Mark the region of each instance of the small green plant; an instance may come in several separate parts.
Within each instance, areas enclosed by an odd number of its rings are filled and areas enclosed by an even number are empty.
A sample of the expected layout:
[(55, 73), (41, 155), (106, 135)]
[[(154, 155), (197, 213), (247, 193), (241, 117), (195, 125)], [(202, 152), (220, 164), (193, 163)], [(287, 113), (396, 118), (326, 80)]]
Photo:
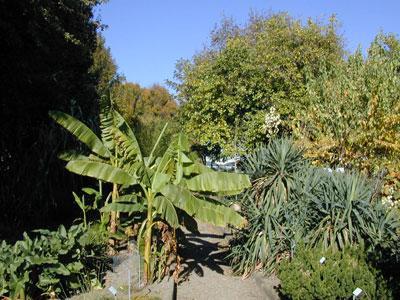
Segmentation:
[(87, 237), (87, 233), (82, 224), (72, 226), (68, 231), (61, 224), (57, 231), (37, 230), (30, 235), (25, 233), (22, 240), (18, 241), (12, 246), (3, 241), (0, 250), (0, 296), (23, 299), (27, 297), (33, 298), (42, 295), (67, 297), (90, 286), (94, 287), (100, 284), (108, 261), (103, 255), (105, 249), (104, 245), (91, 242)]
[[(342, 251), (338, 251), (332, 248), (326, 250), (322, 247), (311, 248), (307, 248), (300, 244), (296, 249), (293, 259), (286, 259), (279, 264), (278, 271), (278, 275), (281, 281), (280, 292), (290, 299), (348, 299), (352, 297), (352, 293), (357, 287), (362, 289), (366, 299), (387, 299), (388, 295), (379, 294), (386, 289), (380, 289), (384, 282), (378, 272), (367, 263), (363, 247), (347, 247)], [(322, 264), (320, 260), (323, 256), (325, 260)]]

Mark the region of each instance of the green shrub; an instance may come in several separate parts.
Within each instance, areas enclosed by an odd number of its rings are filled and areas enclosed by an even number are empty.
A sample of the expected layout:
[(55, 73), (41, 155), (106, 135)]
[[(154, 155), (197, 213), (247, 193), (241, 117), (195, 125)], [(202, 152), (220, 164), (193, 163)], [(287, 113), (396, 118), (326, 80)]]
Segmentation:
[(248, 226), (236, 232), (235, 237), (232, 241), (230, 258), (235, 273), (246, 274), (258, 269), (268, 272), (273, 270), (282, 258), (290, 255), (296, 245), (300, 240), (310, 247), (322, 244), (325, 249), (332, 247), (339, 249), (364, 243), (369, 253), (382, 249), (392, 249), (399, 238), (400, 220), (393, 210), (383, 205), (372, 181), (356, 173), (329, 172), (325, 169), (312, 167), (302, 156), (302, 152), (294, 147), (293, 142), (287, 139), (277, 139), (271, 141), (269, 145), (259, 147), (253, 154), (247, 155), (242, 165), (243, 170), (252, 177), (252, 188), (242, 195), (241, 200), (242, 212), (248, 221)]
[(89, 242), (87, 231), (83, 229), (83, 225), (73, 225), (68, 231), (61, 224), (57, 231), (37, 230), (30, 236), (24, 232), (23, 240), (17, 241), (14, 245), (10, 245), (3, 241), (0, 250), (0, 296), (13, 298), (36, 297), (40, 295), (55, 295), (65, 297), (88, 288), (88, 285), (95, 286), (101, 285), (102, 275), (106, 265), (106, 259), (102, 255), (105, 250), (104, 245)]
[[(353, 291), (358, 287), (364, 291), (367, 299), (385, 299), (389, 296), (381, 293), (385, 291), (384, 282), (375, 269), (374, 269), (367, 263), (363, 247), (347, 247), (342, 251), (338, 251), (331, 248), (324, 251), (322, 247), (318, 248), (308, 249), (300, 244), (292, 260), (286, 259), (278, 267), (278, 275), (281, 281), (280, 292), (285, 296), (291, 299), (350, 299)], [(320, 262), (321, 257), (326, 257), (326, 261), (322, 265)]]

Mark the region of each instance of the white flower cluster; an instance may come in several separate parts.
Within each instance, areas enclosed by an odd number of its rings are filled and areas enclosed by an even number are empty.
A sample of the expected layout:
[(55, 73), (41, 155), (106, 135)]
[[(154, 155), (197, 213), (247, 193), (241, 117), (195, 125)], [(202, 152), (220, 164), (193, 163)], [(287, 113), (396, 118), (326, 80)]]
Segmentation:
[(382, 197), (382, 203), (390, 207), (400, 207), (400, 201), (396, 201), (393, 194), (395, 193), (394, 187), (390, 187), (389, 190), (389, 195), (385, 196), (387, 197)]
[(279, 126), (281, 123), (280, 114), (276, 112), (276, 111), (275, 107), (271, 106), (270, 111), (266, 113), (265, 117), (264, 126), (264, 131), (268, 138), (269, 138), (277, 134), (279, 130)]

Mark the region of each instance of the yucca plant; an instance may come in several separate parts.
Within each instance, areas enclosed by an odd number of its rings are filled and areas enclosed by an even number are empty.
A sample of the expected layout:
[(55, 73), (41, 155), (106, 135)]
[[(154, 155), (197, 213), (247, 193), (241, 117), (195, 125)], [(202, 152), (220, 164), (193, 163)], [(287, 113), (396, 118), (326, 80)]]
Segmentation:
[(285, 193), (284, 197), (287, 201), (294, 183), (297, 172), (304, 168), (306, 161), (303, 156), (303, 150), (296, 147), (291, 139), (287, 138), (281, 138), (279, 139), (274, 139), (267, 145), (260, 145), (253, 153), (246, 155), (244, 161), (242, 164), (242, 170), (251, 177), (253, 184), (253, 192), (259, 195), (264, 191), (271, 189), (280, 189), (281, 192)]
[(299, 174), (308, 165), (302, 154), (302, 150), (295, 147), (290, 139), (284, 138), (272, 140), (268, 145), (261, 145), (252, 153), (246, 156), (241, 168), (252, 178), (252, 188), (242, 196), (242, 205), (245, 217), (249, 220), (248, 227), (244, 230), (238, 232), (233, 242), (232, 252), (230, 256), (234, 271), (238, 273), (247, 274), (255, 269), (260, 268), (267, 270), (272, 270), (281, 257), (289, 254), (294, 241), (296, 232), (294, 220), (300, 220), (294, 214), (300, 208), (291, 204), (292, 192), (297, 189), (300, 179)]
[(375, 203), (380, 199), (374, 199), (373, 186), (362, 175), (354, 173), (340, 173), (334, 172), (325, 176), (319, 187), (311, 196), (311, 201), (309, 206), (310, 230), (310, 242), (312, 245), (321, 244), (326, 248), (333, 246), (338, 249), (342, 249), (346, 246), (358, 244), (363, 241), (369, 236), (368, 231), (368, 227), (375, 223), (376, 209)]
[[(243, 174), (216, 172), (202, 165), (194, 154), (190, 152), (189, 142), (183, 134), (178, 134), (162, 157), (153, 157), (165, 128), (158, 139), (151, 152), (149, 157), (143, 157), (138, 143), (132, 131), (120, 115), (114, 110), (105, 110), (102, 118), (102, 141), (92, 131), (79, 121), (70, 116), (60, 112), (51, 112), (50, 115), (61, 125), (71, 132), (94, 152), (88, 156), (74, 153), (63, 157), (68, 160), (67, 169), (74, 173), (99, 179), (113, 184), (113, 201), (101, 210), (105, 212), (145, 213), (146, 216), (139, 233), (139, 245), (144, 235), (145, 281), (151, 281), (151, 263), (152, 229), (158, 219), (164, 221), (173, 228), (178, 228), (183, 222), (178, 213), (183, 210), (188, 217), (193, 218), (216, 225), (224, 226), (228, 224), (239, 227), (245, 225), (245, 219), (237, 213), (216, 200), (213, 196), (238, 194), (251, 185), (248, 176)], [(111, 216), (111, 226), (114, 220)]]
[(395, 210), (384, 206), (371, 181), (358, 173), (340, 173), (321, 168), (312, 167), (302, 156), (301, 150), (296, 149), (289, 139), (277, 139), (266, 146), (262, 146), (246, 157), (242, 167), (253, 177), (253, 187), (242, 196), (242, 206), (244, 215), (249, 221), (247, 228), (237, 232), (234, 240), (231, 255), (233, 268), (238, 273), (246, 274), (258, 268), (271, 272), (283, 257), (292, 256), (296, 251), (297, 244), (301, 241), (311, 248), (321, 245), (326, 249), (333, 248), (340, 251), (346, 247), (355, 246), (364, 243), (368, 250), (394, 248), (399, 237), (400, 222)]

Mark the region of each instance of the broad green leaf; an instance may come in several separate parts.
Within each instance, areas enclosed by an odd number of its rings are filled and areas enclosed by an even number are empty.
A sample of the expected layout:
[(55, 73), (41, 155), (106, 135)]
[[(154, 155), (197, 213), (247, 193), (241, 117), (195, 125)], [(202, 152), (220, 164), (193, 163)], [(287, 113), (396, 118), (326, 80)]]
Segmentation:
[(177, 185), (167, 184), (160, 192), (173, 203), (177, 207), (183, 210), (191, 216), (201, 221), (209, 223), (218, 226), (225, 226), (229, 224), (238, 227), (243, 227), (246, 223), (245, 219), (232, 209), (216, 202), (215, 201), (202, 199), (195, 197), (189, 190)]
[(72, 192), (74, 199), (78, 206), (83, 210), (85, 210), (85, 206), (83, 202), (75, 192)]
[(154, 200), (154, 206), (157, 212), (160, 216), (160, 217), (166, 221), (174, 228), (180, 227), (179, 226), (179, 222), (177, 213), (175, 208), (173, 204), (168, 198), (161, 196), (156, 196)]
[(152, 149), (148, 158), (147, 163), (146, 161), (146, 166), (150, 166), (153, 162), (154, 157), (153, 157), (156, 150), (160, 142), (162, 137), (163, 137), (165, 131), (168, 126), (168, 121), (164, 126), (160, 134), (157, 139), (157, 140)]
[(167, 183), (170, 181), (171, 176), (163, 173), (155, 172), (152, 179), (152, 189), (155, 193), (159, 192), (162, 187)]
[(220, 193), (228, 194), (232, 195), (237, 194), (244, 190), (245, 188), (249, 188), (251, 184), (248, 176), (244, 174), (231, 173), (223, 172), (210, 172), (206, 173), (200, 174), (186, 181), (187, 188), (193, 191), (205, 192)]
[(107, 205), (101, 209), (101, 212), (109, 212), (113, 211), (131, 213), (138, 212), (142, 212), (146, 209), (144, 205), (140, 203), (124, 202), (114, 202)]
[(107, 148), (103, 144), (101, 140), (83, 123), (75, 118), (65, 113), (58, 111), (50, 111), (49, 113), (50, 117), (54, 119), (57, 123), (64, 127), (64, 128), (70, 132), (78, 139), (90, 148), (90, 150), (99, 155), (103, 157), (110, 157), (111, 155)]
[(65, 161), (78, 160), (89, 160), (89, 157), (88, 157), (77, 152), (73, 150), (66, 150), (68, 151), (64, 151), (58, 155), (58, 158)]
[(198, 163), (194, 162), (196, 163), (193, 163), (183, 167), (183, 169), (184, 175), (188, 176), (194, 174), (198, 174), (210, 172), (214, 172), (215, 171), (202, 164)]
[(130, 161), (138, 161), (143, 162), (142, 160), (142, 156), (139, 144), (134, 136), (132, 138), (128, 133), (121, 130), (121, 128), (117, 129), (117, 128), (113, 130), (114, 134), (114, 137), (117, 144), (122, 151), (124, 155), (123, 156), (124, 159)]
[(94, 178), (108, 182), (119, 184), (133, 185), (137, 183), (136, 179), (121, 169), (104, 163), (97, 162), (76, 160), (77, 161), (71, 161), (67, 164), (66, 168), (70, 171), (77, 174)]

